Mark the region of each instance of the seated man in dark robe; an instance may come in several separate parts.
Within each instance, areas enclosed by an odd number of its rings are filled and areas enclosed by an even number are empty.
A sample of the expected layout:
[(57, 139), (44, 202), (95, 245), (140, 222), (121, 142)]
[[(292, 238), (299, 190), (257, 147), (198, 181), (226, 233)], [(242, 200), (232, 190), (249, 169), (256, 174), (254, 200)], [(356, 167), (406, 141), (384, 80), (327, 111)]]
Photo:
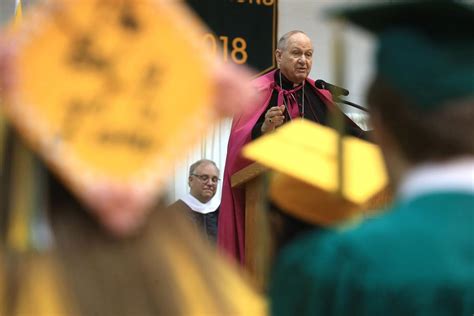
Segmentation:
[(219, 170), (213, 161), (205, 159), (201, 159), (190, 166), (188, 182), (190, 189), (188, 194), (169, 206), (170, 210), (182, 212), (186, 214), (201, 232), (202, 231), (209, 240), (215, 242), (217, 237), (217, 225), (220, 201), (212, 198), (215, 196), (219, 179)]

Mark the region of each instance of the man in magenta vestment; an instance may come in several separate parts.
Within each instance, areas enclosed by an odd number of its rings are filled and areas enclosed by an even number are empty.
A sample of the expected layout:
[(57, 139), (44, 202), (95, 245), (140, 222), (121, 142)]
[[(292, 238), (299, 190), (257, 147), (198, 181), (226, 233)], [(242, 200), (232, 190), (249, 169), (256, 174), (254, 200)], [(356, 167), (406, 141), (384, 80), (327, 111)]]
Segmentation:
[[(339, 110), (332, 104), (332, 97), (329, 91), (317, 89), (314, 85), (314, 81), (308, 78), (312, 64), (313, 49), (311, 41), (303, 31), (291, 31), (282, 36), (278, 43), (275, 53), (278, 69), (270, 72), (254, 80), (253, 84), (261, 95), (260, 104), (251, 107), (252, 111), (244, 113), (234, 119), (229, 140), (223, 184), (221, 206), (218, 225), (218, 247), (243, 264), (245, 257), (245, 193), (243, 187), (231, 188), (231, 176), (252, 162), (242, 157), (241, 152), (242, 147), (253, 139), (273, 130), (286, 122), (299, 117), (327, 125), (327, 112)], [(361, 131), (352, 126), (351, 134), (359, 135)]]

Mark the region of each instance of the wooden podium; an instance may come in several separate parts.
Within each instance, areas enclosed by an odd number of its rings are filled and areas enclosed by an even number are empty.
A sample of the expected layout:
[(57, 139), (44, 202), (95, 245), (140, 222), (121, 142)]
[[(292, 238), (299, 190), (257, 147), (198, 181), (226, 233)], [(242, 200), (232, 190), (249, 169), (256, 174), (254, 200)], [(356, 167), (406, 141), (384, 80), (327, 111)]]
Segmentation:
[(266, 215), (261, 206), (265, 197), (264, 173), (269, 169), (257, 163), (253, 163), (235, 173), (231, 178), (231, 186), (234, 187), (244, 186), (246, 199), (245, 202), (245, 267), (254, 283), (258, 289), (264, 289), (267, 273), (268, 249), (267, 243), (257, 237), (268, 238), (268, 222), (266, 219)]

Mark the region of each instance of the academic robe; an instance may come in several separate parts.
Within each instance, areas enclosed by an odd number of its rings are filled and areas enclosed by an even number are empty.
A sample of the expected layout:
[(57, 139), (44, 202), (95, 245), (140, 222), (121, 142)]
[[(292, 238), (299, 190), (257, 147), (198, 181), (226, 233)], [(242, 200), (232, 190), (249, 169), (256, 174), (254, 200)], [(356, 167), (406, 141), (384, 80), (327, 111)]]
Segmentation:
[(270, 289), (271, 315), (378, 315), (472, 315), (474, 311), (474, 193), (450, 191), (426, 193), (398, 202), (386, 213), (347, 231), (314, 231), (299, 238), (282, 250), (272, 272)]
[[(221, 203), (218, 226), (218, 246), (232, 257), (239, 261), (243, 264), (245, 252), (245, 196), (244, 188), (231, 188), (231, 176), (238, 171), (252, 163), (251, 161), (246, 159), (241, 156), (241, 151), (244, 145), (251, 141), (251, 133), (252, 129), (269, 104), (275, 84), (274, 76), (276, 70), (254, 80), (253, 84), (261, 95), (262, 103), (249, 108), (253, 111), (249, 111), (234, 119), (231, 130), (228, 146), (226, 162), (224, 174)], [(332, 101), (332, 97), (329, 91), (319, 89), (314, 86), (314, 81), (308, 78), (307, 81), (330, 111), (335, 108)]]
[(197, 230), (210, 241), (214, 243), (216, 242), (217, 232), (217, 222), (219, 214), (219, 207), (215, 211), (203, 214), (195, 211), (181, 199), (178, 199), (177, 201), (167, 207), (168, 210), (181, 213), (185, 215)]

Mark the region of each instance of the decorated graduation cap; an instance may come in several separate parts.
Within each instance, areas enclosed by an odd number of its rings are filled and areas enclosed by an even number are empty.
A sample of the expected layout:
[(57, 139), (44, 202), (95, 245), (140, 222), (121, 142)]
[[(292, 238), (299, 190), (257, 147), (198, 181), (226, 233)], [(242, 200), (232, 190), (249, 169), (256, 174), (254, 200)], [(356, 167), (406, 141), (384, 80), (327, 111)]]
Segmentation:
[(336, 130), (305, 120), (296, 120), (279, 128), (275, 132), (260, 138), (244, 147), (243, 155), (273, 170), (269, 186), (269, 197), (273, 204), (294, 217), (310, 223), (326, 226), (332, 226), (359, 214), (362, 206), (386, 187), (388, 181), (380, 151), (378, 146), (354, 137), (347, 136), (342, 139), (343, 152), (341, 173), (341, 178), (339, 174), (339, 167), (338, 134)]
[[(227, 108), (241, 103), (241, 98), (234, 100), (228, 94), (237, 93), (245, 96), (248, 91), (238, 81), (244, 82), (248, 78), (237, 72), (227, 71), (228, 67), (220, 67), (204, 46), (201, 40), (205, 30), (182, 4), (168, 1), (117, 1), (87, 0), (79, 1), (55, 0), (38, 6), (23, 15), (23, 21), (8, 32), (0, 48), (0, 87), (5, 112), (12, 124), (31, 147), (95, 215), (112, 231), (121, 233), (143, 220), (144, 210), (150, 208), (164, 187), (176, 161), (192, 147)], [(226, 100), (226, 108), (216, 106), (220, 100)]]
[(341, 17), (375, 34), (378, 39), (378, 49), (376, 59), (376, 66), (378, 75), (394, 88), (401, 95), (420, 111), (431, 111), (443, 106), (450, 101), (474, 97), (474, 7), (472, 2), (443, 0), (432, 1), (422, 0), (410, 0), (408, 1), (386, 1), (369, 5), (348, 7), (344, 9), (336, 9), (331, 12), (332, 17)]

